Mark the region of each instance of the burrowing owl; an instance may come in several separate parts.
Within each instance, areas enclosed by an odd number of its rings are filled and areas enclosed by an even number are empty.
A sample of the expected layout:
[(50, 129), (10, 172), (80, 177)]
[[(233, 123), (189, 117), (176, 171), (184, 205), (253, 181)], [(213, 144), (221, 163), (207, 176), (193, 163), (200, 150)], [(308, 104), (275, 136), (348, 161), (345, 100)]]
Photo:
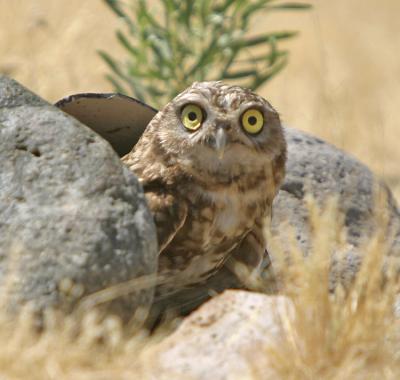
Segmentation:
[(247, 89), (218, 82), (195, 83), (165, 106), (153, 119), (133, 150), (122, 159), (139, 178), (142, 185), (157, 228), (159, 248), (159, 274), (170, 279), (168, 287), (159, 286), (158, 294), (169, 293), (205, 280), (221, 267), (228, 257), (232, 256), (254, 269), (259, 266), (264, 255), (266, 244), (263, 233), (264, 225), (270, 217), (272, 201), (278, 190), (283, 177), (286, 157), (286, 146), (278, 114), (266, 100)]

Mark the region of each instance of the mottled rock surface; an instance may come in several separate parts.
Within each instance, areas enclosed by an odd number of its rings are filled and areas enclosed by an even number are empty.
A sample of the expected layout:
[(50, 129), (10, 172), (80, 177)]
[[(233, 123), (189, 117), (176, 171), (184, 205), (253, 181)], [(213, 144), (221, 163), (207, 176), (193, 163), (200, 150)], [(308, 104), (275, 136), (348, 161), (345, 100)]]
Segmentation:
[[(366, 238), (370, 237), (376, 227), (377, 221), (376, 214), (381, 206), (386, 209), (399, 238), (400, 236), (400, 212), (391, 192), (385, 184), (378, 178), (362, 163), (343, 151), (315, 137), (291, 128), (285, 128), (285, 135), (288, 145), (287, 171), (284, 182), (278, 195), (274, 200), (272, 226), (273, 230), (278, 230), (282, 223), (287, 222), (296, 229), (298, 241), (306, 253), (310, 246), (310, 232), (308, 218), (308, 211), (304, 195), (312, 195), (319, 205), (323, 205), (332, 196), (337, 197), (340, 217), (343, 221), (347, 231), (349, 244), (357, 246)], [(379, 193), (386, 198), (382, 204), (376, 205), (376, 198)]]
[(263, 379), (274, 378), (273, 367), (267, 363), (268, 358), (265, 349), (269, 346), (278, 345), (283, 336), (283, 329), (280, 321), (282, 316), (286, 319), (290, 318), (294, 311), (291, 303), (287, 298), (280, 296), (272, 297), (261, 294), (242, 291), (225, 291), (225, 292), (206, 303), (184, 320), (177, 330), (151, 350), (144, 361), (148, 366), (144, 369), (144, 378), (153, 379), (181, 379), (205, 380), (242, 379), (253, 378), (252, 374), (255, 367), (261, 367), (266, 370), (261, 374)]
[[(311, 230), (309, 211), (305, 196), (312, 196), (318, 206), (323, 208), (332, 197), (336, 198), (338, 210), (337, 219), (331, 223), (343, 223), (345, 230), (346, 238), (341, 247), (338, 246), (332, 258), (330, 285), (331, 290), (335, 288), (339, 281), (345, 288), (351, 283), (361, 264), (365, 251), (363, 244), (369, 241), (379, 229), (383, 229), (388, 241), (388, 255), (400, 257), (400, 211), (389, 188), (363, 164), (349, 154), (315, 137), (291, 128), (285, 128), (285, 135), (288, 145), (287, 173), (280, 191), (273, 204), (272, 234), (279, 235), (283, 243), (288, 236), (288, 227), (294, 232), (298, 243), (304, 255), (308, 255), (315, 244), (313, 240), (315, 236)], [(382, 221), (378, 215), (383, 212), (388, 216), (388, 225), (383, 225)], [(273, 261), (274, 259), (274, 249), (269, 249)], [(319, 247), (314, 247), (316, 253)]]
[[(143, 275), (155, 273), (157, 248), (155, 229), (140, 186), (134, 175), (120, 163), (119, 159), (108, 143), (88, 128), (28, 91), (13, 80), (0, 75), (0, 279), (3, 291), (6, 285), (11, 307), (33, 300), (35, 307), (53, 306), (67, 308), (75, 303), (76, 298)], [(147, 305), (152, 301), (152, 288), (138, 289), (132, 288), (130, 293), (113, 301), (109, 306), (121, 316), (130, 316), (138, 305)], [(71, 287), (71, 280), (76, 287)]]

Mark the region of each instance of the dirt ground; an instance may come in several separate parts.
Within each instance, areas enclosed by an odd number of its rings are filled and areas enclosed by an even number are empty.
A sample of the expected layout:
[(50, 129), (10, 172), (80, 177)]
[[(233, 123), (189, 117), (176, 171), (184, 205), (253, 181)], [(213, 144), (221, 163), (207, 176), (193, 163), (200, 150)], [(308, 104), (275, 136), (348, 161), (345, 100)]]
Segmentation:
[[(367, 164), (391, 186), (400, 201), (400, 115), (397, 107), (400, 102), (400, 24), (397, 19), (400, 12), (400, 0), (313, 0), (314, 11), (302, 13), (276, 13), (265, 20), (261, 17), (255, 22), (269, 29), (292, 29), (301, 31), (301, 35), (287, 44), (292, 53), (289, 66), (277, 77), (260, 91), (281, 112), (283, 119), (288, 125), (308, 131), (319, 136), (351, 153)], [(70, 94), (80, 92), (111, 92), (111, 87), (104, 77), (107, 69), (96, 53), (96, 49), (104, 49), (116, 55), (121, 51), (114, 37), (114, 31), (119, 22), (101, 0), (73, 0), (65, 1), (43, 0), (0, 0), (0, 72), (10, 75), (49, 101), (53, 101)]]

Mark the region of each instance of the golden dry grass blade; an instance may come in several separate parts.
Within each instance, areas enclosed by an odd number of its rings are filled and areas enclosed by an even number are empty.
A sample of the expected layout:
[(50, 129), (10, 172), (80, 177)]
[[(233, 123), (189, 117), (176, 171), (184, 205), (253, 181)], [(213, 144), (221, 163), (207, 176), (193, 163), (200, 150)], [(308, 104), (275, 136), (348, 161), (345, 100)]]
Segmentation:
[[(280, 268), (285, 293), (291, 298), (294, 306), (294, 318), (290, 318), (286, 315), (279, 315), (286, 336), (279, 345), (267, 348), (265, 353), (276, 372), (277, 378), (288, 379), (341, 379), (376, 378), (380, 374), (385, 378), (395, 378), (400, 375), (400, 364), (397, 353), (400, 347), (398, 339), (399, 333), (399, 325), (394, 314), (394, 306), (398, 289), (397, 268), (389, 266), (386, 257), (390, 245), (388, 241), (387, 232), (388, 216), (379, 205), (386, 201), (381, 197), (377, 197), (376, 210), (377, 229), (374, 236), (362, 247), (363, 261), (356, 280), (344, 289), (340, 283), (333, 294), (328, 292), (329, 277), (332, 256), (335, 251), (342, 249), (340, 235), (341, 224), (337, 222), (337, 210), (334, 199), (321, 211), (313, 201), (309, 201), (309, 208), (313, 233), (313, 249), (305, 259), (299, 253), (293, 238), (289, 248), (290, 261), (285, 261), (286, 267)], [(288, 246), (280, 249), (288, 256)], [(255, 373), (263, 373), (259, 367)]]

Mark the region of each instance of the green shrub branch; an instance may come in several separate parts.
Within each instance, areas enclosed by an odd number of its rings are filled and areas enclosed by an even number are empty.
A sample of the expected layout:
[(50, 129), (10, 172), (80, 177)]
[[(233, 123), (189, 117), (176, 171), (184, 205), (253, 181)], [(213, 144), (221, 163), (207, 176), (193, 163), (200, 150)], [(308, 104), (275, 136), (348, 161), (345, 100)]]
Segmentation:
[(268, 0), (160, 0), (156, 1), (136, 0), (103, 0), (123, 23), (123, 30), (116, 30), (116, 37), (126, 52), (126, 58), (122, 61), (103, 51), (98, 52), (111, 71), (106, 76), (118, 92), (132, 95), (155, 106), (160, 107), (193, 82), (208, 80), (227, 80), (255, 90), (276, 75), (286, 65), (289, 52), (281, 47), (281, 42), (290, 39), (297, 34), (292, 31), (279, 31), (252, 35), (251, 31), (256, 15), (263, 22), (269, 13), (279, 10), (302, 10), (310, 8), (309, 4)]

